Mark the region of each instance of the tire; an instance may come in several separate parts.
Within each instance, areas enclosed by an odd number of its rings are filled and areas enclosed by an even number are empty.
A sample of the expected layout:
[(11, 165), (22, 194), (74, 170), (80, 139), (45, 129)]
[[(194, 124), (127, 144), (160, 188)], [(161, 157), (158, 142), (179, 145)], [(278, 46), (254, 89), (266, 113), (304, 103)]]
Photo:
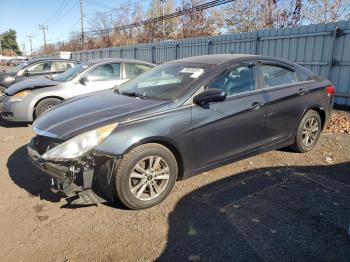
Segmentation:
[(0, 96), (1, 96), (5, 93), (6, 87), (2, 86), (0, 86)]
[[(136, 147), (123, 156), (114, 174), (114, 189), (116, 197), (127, 207), (131, 209), (143, 209), (151, 207), (163, 201), (168, 195), (176, 182), (178, 173), (178, 167), (176, 159), (170, 150), (160, 144), (152, 143), (141, 145)], [(149, 166), (151, 161), (149, 157), (153, 157), (152, 160), (153, 166), (156, 170), (151, 172)], [(140, 166), (143, 171), (150, 172), (145, 175), (145, 172), (140, 171)], [(165, 172), (166, 168), (168, 166), (168, 172)], [(167, 176), (169, 180), (165, 180)]]
[(296, 133), (295, 140), (294, 144), (291, 146), (294, 151), (302, 153), (312, 150), (317, 143), (321, 134), (322, 124), (320, 116), (317, 112), (313, 110), (309, 110), (304, 116), (301, 121), (299, 125)]
[(47, 98), (39, 102), (37, 106), (36, 105), (35, 114), (36, 118), (38, 117), (53, 107), (61, 103), (61, 100), (60, 100), (56, 98)]

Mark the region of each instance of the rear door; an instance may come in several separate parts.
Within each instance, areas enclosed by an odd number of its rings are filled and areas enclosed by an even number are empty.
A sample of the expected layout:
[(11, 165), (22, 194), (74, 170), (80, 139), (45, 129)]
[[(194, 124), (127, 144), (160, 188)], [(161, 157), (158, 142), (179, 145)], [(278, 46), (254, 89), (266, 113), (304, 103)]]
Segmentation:
[(208, 88), (219, 88), (224, 90), (227, 94), (226, 100), (221, 102), (211, 103), (206, 106), (193, 106), (192, 113), (193, 137), (195, 153), (195, 169), (199, 169), (255, 150), (264, 145), (265, 139), (265, 129), (264, 124), (265, 106), (264, 108), (265, 99), (262, 92), (259, 88), (259, 81), (257, 81), (255, 64), (251, 63), (245, 63), (227, 69), (210, 83), (208, 84)]
[(53, 61), (52, 64), (52, 74), (57, 74), (62, 73), (71, 68), (74, 67), (74, 63), (73, 62), (61, 61)]
[(99, 65), (93, 68), (81, 77), (85, 79), (84, 84), (80, 81), (79, 81), (74, 88), (74, 95), (79, 95), (81, 94), (110, 89), (123, 83), (125, 81), (121, 77), (121, 67), (120, 63), (110, 63), (106, 64)]
[(297, 127), (307, 106), (308, 102), (307, 98), (309, 93), (309, 83), (298, 82), (297, 71), (295, 68), (286, 64), (266, 61), (261, 61), (259, 68), (262, 85), (268, 99), (266, 106), (266, 126), (269, 138), (269, 144), (273, 144), (288, 138), (293, 134)]

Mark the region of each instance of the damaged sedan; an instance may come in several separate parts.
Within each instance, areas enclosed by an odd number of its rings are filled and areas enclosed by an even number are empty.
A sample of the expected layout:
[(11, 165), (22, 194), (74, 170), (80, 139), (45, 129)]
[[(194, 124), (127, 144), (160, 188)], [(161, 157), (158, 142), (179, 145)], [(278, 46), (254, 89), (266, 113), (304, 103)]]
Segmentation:
[(39, 168), (52, 177), (51, 189), (69, 197), (70, 203), (82, 205), (110, 201), (119, 201), (131, 209), (147, 208), (159, 203), (167, 197), (176, 181), (243, 158), (269, 150), (289, 146), (298, 152), (309, 152), (317, 143), (321, 132), (328, 123), (334, 102), (334, 89), (330, 82), (322, 79), (303, 67), (285, 60), (270, 57), (269, 56), (233, 55), (214, 55), (186, 58), (169, 62), (148, 71), (112, 90), (107, 90), (91, 95), (87, 94), (61, 104), (40, 117), (34, 122), (33, 129), (36, 135), (28, 146), (28, 152), (31, 160)]

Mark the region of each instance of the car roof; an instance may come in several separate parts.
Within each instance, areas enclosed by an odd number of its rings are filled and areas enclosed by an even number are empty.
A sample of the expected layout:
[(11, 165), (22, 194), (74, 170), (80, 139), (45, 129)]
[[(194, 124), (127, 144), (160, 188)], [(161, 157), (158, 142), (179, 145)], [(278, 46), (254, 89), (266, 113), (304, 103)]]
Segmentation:
[(115, 62), (123, 62), (138, 63), (150, 65), (155, 66), (154, 64), (144, 61), (140, 60), (124, 58), (105, 58), (103, 59), (95, 59), (86, 61), (83, 63), (96, 64), (102, 63)]
[(36, 58), (38, 59), (34, 59), (26, 61), (29, 64), (37, 62), (48, 61), (63, 61), (72, 62), (76, 63), (77, 62), (71, 59), (57, 58)]
[(168, 63), (193, 63), (215, 65), (219, 65), (223, 64), (227, 62), (233, 62), (236, 60), (248, 59), (252, 59), (257, 60), (255, 59), (273, 60), (286, 63), (292, 63), (284, 59), (273, 57), (257, 55), (245, 54), (215, 54), (213, 55), (207, 55), (190, 57), (174, 60)]

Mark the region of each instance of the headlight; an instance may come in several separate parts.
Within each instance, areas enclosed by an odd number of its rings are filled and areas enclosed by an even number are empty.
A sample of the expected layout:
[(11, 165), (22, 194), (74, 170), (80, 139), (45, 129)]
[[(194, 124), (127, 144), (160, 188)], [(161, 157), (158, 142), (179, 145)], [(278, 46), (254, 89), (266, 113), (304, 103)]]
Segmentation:
[(118, 123), (108, 125), (86, 132), (75, 137), (51, 149), (44, 154), (41, 158), (48, 159), (70, 159), (78, 157), (82, 155), (103, 142), (118, 125)]
[(9, 76), (8, 76), (4, 78), (4, 82), (11, 82), (15, 81), (15, 77)]
[(23, 90), (25, 91), (21, 91), (17, 93), (10, 97), (9, 102), (18, 102), (23, 100), (30, 92), (29, 90)]

